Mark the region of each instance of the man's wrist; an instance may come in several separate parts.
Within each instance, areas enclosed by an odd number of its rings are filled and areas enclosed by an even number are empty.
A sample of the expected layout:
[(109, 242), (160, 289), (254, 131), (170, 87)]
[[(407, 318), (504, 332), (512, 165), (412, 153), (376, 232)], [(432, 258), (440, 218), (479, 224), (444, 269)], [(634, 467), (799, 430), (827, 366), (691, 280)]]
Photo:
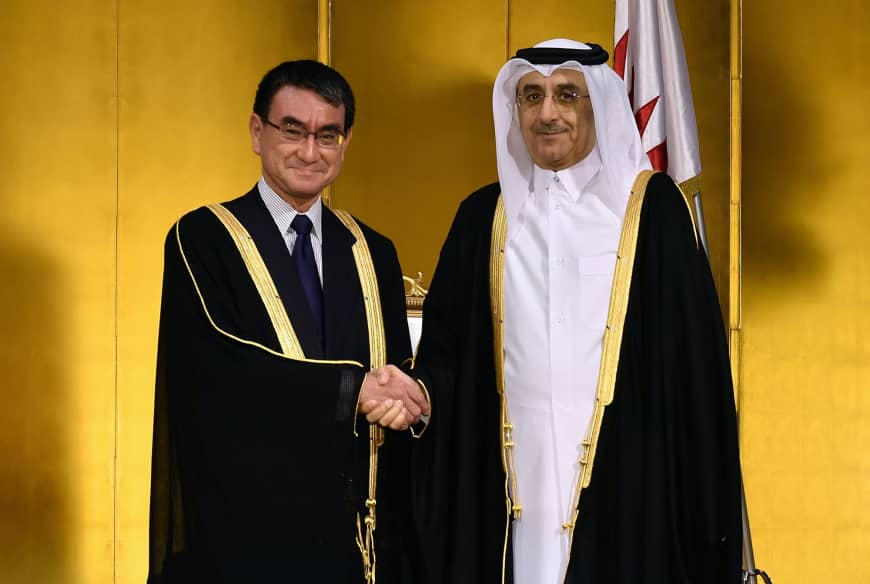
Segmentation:
[(341, 370), (341, 377), (339, 385), (339, 392), (337, 401), (336, 422), (345, 422), (356, 416), (359, 404), (359, 399), (361, 392), (362, 386), (365, 380), (365, 374), (364, 370), (355, 368), (346, 368)]
[(421, 438), (428, 426), (432, 415), (432, 404), (429, 392), (425, 384), (422, 380), (414, 378), (414, 380), (419, 385), (429, 407), (429, 415), (421, 415), (418, 422), (410, 426), (409, 429), (413, 437), (418, 439)]

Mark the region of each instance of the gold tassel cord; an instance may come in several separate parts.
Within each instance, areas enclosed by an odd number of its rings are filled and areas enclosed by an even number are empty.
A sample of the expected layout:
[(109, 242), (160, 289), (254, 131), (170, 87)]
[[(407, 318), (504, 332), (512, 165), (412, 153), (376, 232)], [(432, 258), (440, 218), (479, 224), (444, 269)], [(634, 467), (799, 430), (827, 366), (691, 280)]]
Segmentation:
[(489, 279), (493, 334), (493, 350), (497, 390), (499, 394), (500, 417), (502, 426), (500, 437), (502, 466), (505, 474), (504, 492), (505, 500), (505, 523), (502, 557), (501, 582), (505, 581), (508, 545), (511, 518), (520, 519), (522, 512), (522, 506), (519, 501), (516, 474), (513, 462), (513, 426), (510, 419), (504, 384), (504, 273), (505, 247), (507, 227), (503, 199), (499, 196), (494, 214), (490, 245), (490, 270)]
[[(356, 239), (352, 249), (363, 293), (369, 333), (371, 368), (377, 368), (386, 364), (386, 352), (385, 337), (378, 285), (371, 255), (361, 228), (347, 211), (338, 209), (333, 211)], [(377, 424), (369, 424), (369, 463), (368, 496), (366, 500), (366, 514), (364, 518), (358, 514), (356, 524), (357, 528), (356, 543), (361, 554), (366, 584), (376, 584), (376, 553), (374, 536), (376, 528), (376, 501), (378, 458), (378, 449), (383, 445), (385, 438), (384, 430)]]
[(497, 388), (500, 398), (500, 412), (502, 423), (502, 434), (500, 438), (502, 449), (502, 462), (506, 477), (506, 496), (509, 508), (514, 519), (520, 519), (522, 511), (522, 506), (519, 500), (516, 474), (513, 461), (513, 430), (504, 385), (504, 273), (505, 247), (507, 228), (503, 200), (499, 196), (494, 216), (491, 239), (490, 292), (493, 326), (494, 356)]
[(369, 447), (370, 453), (368, 498), (366, 500), (367, 513), (364, 519), (358, 514), (356, 524), (357, 528), (356, 543), (363, 559), (364, 577), (367, 583), (375, 584), (376, 579), (376, 555), (374, 543), (374, 534), (376, 527), (376, 500), (377, 480), (378, 450), (383, 443), (385, 438), (383, 429), (376, 424), (369, 424)]

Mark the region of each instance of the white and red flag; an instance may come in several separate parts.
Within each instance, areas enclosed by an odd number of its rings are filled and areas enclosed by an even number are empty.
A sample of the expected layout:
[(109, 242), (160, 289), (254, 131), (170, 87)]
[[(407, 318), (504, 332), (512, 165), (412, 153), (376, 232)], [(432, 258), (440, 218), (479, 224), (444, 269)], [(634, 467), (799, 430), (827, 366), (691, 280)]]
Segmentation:
[[(684, 49), (673, 0), (616, 0), (614, 51), (614, 69), (624, 79), (644, 147), (654, 168), (666, 172), (678, 183), (684, 183), (698, 176), (701, 170), (696, 120)], [(699, 197), (695, 201), (699, 229), (703, 235), (703, 227)], [(697, 180), (687, 194), (691, 196), (698, 194)]]

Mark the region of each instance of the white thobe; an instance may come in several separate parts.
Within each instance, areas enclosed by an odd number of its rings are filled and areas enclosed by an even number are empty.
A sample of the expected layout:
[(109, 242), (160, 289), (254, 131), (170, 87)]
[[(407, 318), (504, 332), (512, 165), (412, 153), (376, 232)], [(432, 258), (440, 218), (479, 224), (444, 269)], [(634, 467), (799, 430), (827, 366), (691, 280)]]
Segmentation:
[(594, 405), (604, 330), (622, 221), (600, 199), (605, 184), (597, 147), (586, 159), (568, 169), (557, 172), (535, 168), (529, 194), (514, 225), (508, 225), (505, 267), (505, 387), (513, 430), (516, 497), (523, 508), (521, 518), (513, 523), (514, 580), (516, 584), (548, 584), (561, 582), (567, 566), (571, 534), (561, 526), (570, 519), (579, 472), (582, 439), (586, 438)]

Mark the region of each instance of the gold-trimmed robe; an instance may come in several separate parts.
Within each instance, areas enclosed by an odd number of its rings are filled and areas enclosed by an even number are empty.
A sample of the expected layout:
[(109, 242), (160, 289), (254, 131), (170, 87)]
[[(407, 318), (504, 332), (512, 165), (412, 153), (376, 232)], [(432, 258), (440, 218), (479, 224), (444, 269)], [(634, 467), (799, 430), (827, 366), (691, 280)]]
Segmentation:
[[(324, 340), (318, 337), (285, 242), (255, 190), (223, 205), (246, 228), (263, 259), (306, 358), (291, 358), (285, 355), (263, 301), (228, 231), (213, 212), (205, 207), (185, 215), (170, 231), (166, 243), (158, 362), (152, 478), (150, 583), (207, 582), (363, 581), (362, 561), (355, 542), (356, 514), (365, 509), (369, 455), (367, 434), (353, 435), (356, 399), (371, 355), (363, 296), (351, 248), (355, 239), (332, 212), (324, 208), (323, 227)], [(408, 433), (389, 433), (380, 455), (377, 548), (379, 582), (399, 582), (408, 571), (406, 545)], [(387, 362), (399, 364), (410, 356), (401, 272), (392, 242), (363, 225), (378, 281), (384, 322)]]
[[(622, 326), (618, 356), (613, 372), (612, 400), (606, 405), (595, 442), (594, 464), (572, 525), (573, 539), (565, 582), (579, 584), (737, 583), (740, 577), (740, 482), (735, 413), (724, 329), (708, 263), (696, 240), (691, 217), (680, 192), (668, 177), (659, 173), (650, 179), (636, 225), (637, 242), (633, 245), (624, 320), (607, 326)], [(499, 247), (492, 242), (493, 220), (499, 196), (499, 185), (489, 185), (462, 203), (442, 251), (424, 307), (424, 325), (413, 372), (427, 384), (438, 417), (414, 448), (414, 508), (424, 551), (422, 573), (427, 583), (512, 583), (510, 522), (516, 506), (510, 490), (509, 434), (497, 381), (493, 318), (491, 267), (498, 259)]]

